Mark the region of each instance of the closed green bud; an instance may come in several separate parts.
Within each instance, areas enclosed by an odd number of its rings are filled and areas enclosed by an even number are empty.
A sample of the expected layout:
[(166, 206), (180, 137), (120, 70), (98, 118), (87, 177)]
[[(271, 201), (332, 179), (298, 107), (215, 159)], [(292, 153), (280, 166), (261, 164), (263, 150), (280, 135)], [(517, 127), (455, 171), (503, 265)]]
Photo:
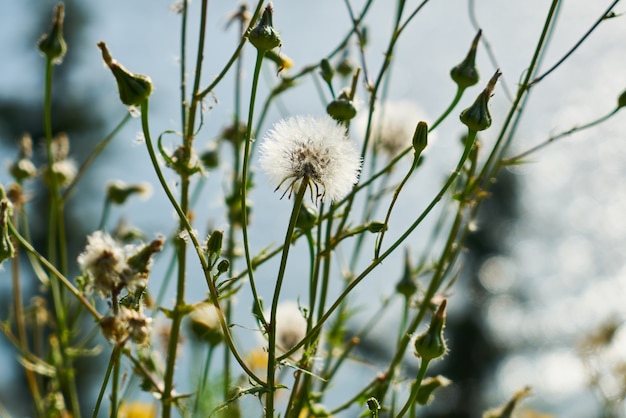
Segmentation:
[(623, 108), (621, 107), (626, 107), (626, 89), (618, 98), (618, 109)]
[(116, 80), (120, 98), (123, 104), (130, 106), (139, 106), (149, 97), (152, 91), (152, 84), (149, 76), (135, 74), (129, 71), (118, 62), (111, 56), (105, 43), (100, 41), (97, 45), (101, 49), (104, 62), (112, 72)]
[(429, 327), (426, 331), (417, 337), (414, 344), (415, 354), (424, 361), (429, 361), (441, 357), (446, 353), (447, 349), (446, 343), (443, 336), (443, 330), (445, 326), (446, 316), (446, 311), (447, 299), (444, 299), (431, 319)]
[(479, 40), (483, 30), (479, 30), (473, 41), (469, 52), (465, 59), (451, 70), (450, 75), (454, 82), (461, 88), (466, 88), (475, 85), (479, 80), (479, 74), (475, 64), (476, 52)]
[(259, 22), (252, 30), (249, 35), (249, 41), (259, 50), (264, 52), (272, 49), (282, 44), (281, 43), (279, 33), (273, 28), (273, 6), (271, 2), (266, 7)]
[(340, 60), (336, 66), (336, 70), (342, 77), (346, 77), (351, 75), (355, 69), (355, 65), (350, 58), (348, 51), (345, 49)]
[(323, 80), (327, 82), (327, 83), (331, 83), (335, 73), (335, 71), (332, 65), (328, 59), (326, 58), (325, 58), (321, 60), (320, 65), (320, 74)]
[(426, 122), (420, 121), (417, 126), (412, 139), (412, 144), (416, 157), (418, 157), (426, 147), (428, 142), (427, 140), (428, 134), (428, 126)]
[(331, 117), (339, 122), (345, 122), (350, 120), (356, 116), (357, 110), (353, 102), (350, 98), (347, 92), (344, 90), (339, 94), (337, 98), (330, 103), (327, 107), (327, 112)]
[(409, 251), (406, 248), (405, 252), (404, 265), (404, 270), (402, 276), (400, 280), (396, 286), (396, 291), (404, 296), (408, 299), (417, 291), (417, 285), (413, 277)]
[(432, 400), (434, 391), (440, 388), (448, 386), (452, 383), (452, 381), (440, 375), (435, 377), (431, 377), (427, 378), (422, 381), (418, 391), (416, 399), (417, 403), (421, 405), (425, 405), (429, 404)]
[(219, 151), (218, 147), (214, 144), (213, 144), (200, 155), (200, 160), (205, 168), (209, 170), (218, 167), (220, 162), (219, 155)]
[(0, 183), (0, 265), (7, 259), (13, 258), (15, 255), (15, 249), (9, 233), (8, 224), (9, 217), (11, 214), (12, 206), (8, 199), (4, 189)]
[(384, 222), (376, 221), (370, 221), (365, 227), (369, 232), (374, 233), (378, 233), (386, 229), (385, 223)]
[(63, 36), (64, 10), (64, 3), (59, 3), (55, 8), (55, 12), (52, 27), (50, 33), (42, 35), (38, 43), (38, 48), (43, 54), (55, 64), (60, 64), (67, 50), (67, 46)]
[(127, 262), (130, 267), (136, 272), (143, 273), (149, 273), (152, 260), (152, 256), (157, 253), (162, 251), (164, 244), (164, 237), (159, 237), (146, 245), (142, 248), (134, 255), (128, 258)]
[(220, 256), (222, 247), (223, 239), (223, 231), (217, 230), (210, 234), (210, 236), (207, 242), (207, 253), (210, 259), (216, 259)]
[(222, 259), (218, 264), (217, 268), (218, 274), (222, 274), (228, 271), (230, 267), (230, 263), (229, 260), (225, 259)]
[(302, 205), (301, 205), (296, 223), (296, 227), (302, 230), (307, 231), (314, 227), (317, 223), (318, 219), (318, 212), (316, 207), (304, 201)]
[(381, 408), (379, 401), (376, 398), (372, 397), (366, 400), (369, 411), (373, 413), (378, 413), (378, 412)]
[(489, 82), (486, 88), (480, 93), (475, 101), (472, 105), (461, 112), (460, 117), (461, 122), (465, 124), (471, 131), (480, 131), (485, 130), (491, 126), (492, 120), (488, 106), (488, 102), (492, 95), (497, 80), (501, 75), (499, 68)]

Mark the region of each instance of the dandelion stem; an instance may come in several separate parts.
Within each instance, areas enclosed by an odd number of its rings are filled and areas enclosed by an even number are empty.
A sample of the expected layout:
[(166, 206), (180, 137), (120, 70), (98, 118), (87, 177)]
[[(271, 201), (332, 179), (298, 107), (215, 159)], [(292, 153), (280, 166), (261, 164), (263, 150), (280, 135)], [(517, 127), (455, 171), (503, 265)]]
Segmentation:
[(405, 404), (396, 417), (397, 418), (402, 418), (406, 413), (414, 404), (417, 398), (422, 381), (426, 374), (430, 361), (422, 360), (418, 374), (417, 379), (413, 382), (412, 389), (410, 395)]
[(291, 245), (290, 245), (302, 202), (307, 189), (309, 186), (309, 180), (306, 175), (301, 181), (300, 186), (294, 200), (294, 204), (285, 237), (282, 254), (272, 301), (270, 316), (270, 320), (267, 327), (269, 340), (268, 353), (267, 386), (269, 392), (267, 394), (267, 401), (265, 414), (266, 418), (274, 418), (274, 393), (276, 389), (275, 384), (275, 371), (277, 363), (276, 348), (276, 315), (289, 252)]

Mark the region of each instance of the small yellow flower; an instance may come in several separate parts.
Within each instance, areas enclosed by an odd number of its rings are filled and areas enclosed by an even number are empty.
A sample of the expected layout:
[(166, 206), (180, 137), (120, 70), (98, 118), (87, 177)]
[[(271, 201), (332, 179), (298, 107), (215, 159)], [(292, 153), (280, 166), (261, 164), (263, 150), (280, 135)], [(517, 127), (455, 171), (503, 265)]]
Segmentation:
[(121, 405), (119, 410), (118, 417), (121, 418), (153, 418), (157, 416), (157, 408), (155, 404), (136, 401), (130, 403)]

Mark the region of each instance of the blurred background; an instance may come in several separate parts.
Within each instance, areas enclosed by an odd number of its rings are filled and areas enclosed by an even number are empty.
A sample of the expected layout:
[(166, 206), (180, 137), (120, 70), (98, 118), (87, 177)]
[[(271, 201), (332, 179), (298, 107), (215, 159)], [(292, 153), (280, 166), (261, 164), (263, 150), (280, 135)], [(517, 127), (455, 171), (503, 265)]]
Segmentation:
[[(626, 135), (623, 113), (597, 127), (575, 134), (531, 156), (528, 163), (502, 173), (467, 245), (463, 273), (449, 298), (450, 318), (446, 333), (452, 353), (435, 370), (455, 381), (426, 412), (432, 417), (478, 417), (484, 408), (496, 406), (527, 384), (534, 392), (524, 405), (560, 417), (626, 417), (623, 400), (626, 384), (626, 328), (621, 325), (626, 314)], [(132, 71), (152, 76), (151, 123), (152, 136), (169, 129), (180, 130), (179, 90), (180, 18), (166, 1), (118, 0), (91, 2), (67, 0), (65, 34), (69, 50), (62, 65), (55, 68), (53, 130), (69, 134), (72, 157), (79, 163), (128, 112), (119, 102), (114, 80), (104, 66), (96, 42), (106, 41), (114, 57)], [(448, 71), (463, 59), (475, 33), (472, 18), (478, 21), (503, 73), (504, 83), (498, 86), (491, 104), (494, 126), (480, 139), (492, 142), (510, 102), (505, 86), (514, 92), (535, 47), (550, 2), (536, 0), (518, 2), (487, 0), (442, 2), (433, 0), (419, 13), (398, 43), (387, 99), (413, 102), (423, 113), (414, 117), (431, 122), (445, 109), (457, 90)], [(534, 88), (512, 152), (522, 151), (553, 135), (603, 116), (615, 108), (618, 95), (626, 88), (626, 25), (621, 16), (605, 21), (557, 71)], [(17, 140), (24, 131), (32, 135), (39, 164), (43, 157), (42, 105), (44, 61), (36, 49), (36, 41), (49, 27), (55, 2), (26, 0), (0, 3), (0, 164), (0, 183), (9, 184), (7, 168), (17, 155)], [(125, 219), (150, 237), (170, 233), (175, 221), (174, 213), (159, 189), (143, 143), (138, 142), (139, 120), (127, 124), (81, 183), (67, 206), (71, 255), (83, 249), (85, 236), (95, 230), (103, 208), (103, 193), (108, 180), (153, 182), (155, 192), (148, 201), (135, 200), (111, 213), (111, 220)], [(275, 0), (274, 23), (283, 37), (282, 53), (294, 60), (294, 70), (320, 62), (349, 30), (351, 24), (344, 3), (333, 0), (301, 1)], [(394, 215), (408, 224), (418, 202), (428, 202), (456, 162), (463, 128), (455, 113), (436, 130), (427, 149), (426, 162), (404, 191)], [(542, 68), (547, 69), (571, 48), (612, 2), (575, 0), (563, 3)], [(253, 252), (281, 240), (290, 206), (273, 193), (262, 173), (256, 174), (251, 235)], [(237, 28), (225, 28), (239, 1), (210, 2), (203, 85), (207, 85), (219, 72), (237, 44)], [(395, 329), (400, 306), (386, 314), (358, 353), (369, 361), (346, 370), (337, 387), (350, 387), (350, 380), (366, 381), (392, 353), (385, 343), (385, 329)], [(13, 416), (29, 415), (21, 370), (7, 341), (0, 337), (0, 404)], [(205, 123), (196, 143), (199, 152), (216, 139), (233, 118), (233, 74), (229, 74), (206, 103)], [(325, 106), (309, 76), (272, 107), (258, 138), (275, 122), (287, 114), (323, 114)], [(365, 21), (370, 36), (366, 56), (369, 72), (375, 76), (381, 64), (395, 10), (388, 1), (375, 2)], [(402, 272), (401, 250), (358, 287), (354, 299), (358, 307), (391, 295)], [(227, 224), (223, 209), (225, 179), (212, 173), (196, 208), (197, 229), (222, 228)], [(258, 343), (249, 314), (249, 291), (238, 294), (235, 322), (242, 326), (241, 344), (251, 348)], [(496, 68), (481, 44), (477, 59), (482, 81), (466, 94), (458, 109), (468, 106)], [(84, 364), (85, 398), (95, 397), (104, 355)], [(0, 271), (0, 319), (7, 319), (11, 305), (11, 287), (7, 267)], [(31, 213), (42, 213), (42, 219), (31, 217), (34, 236), (42, 239), (46, 198), (32, 189)], [(201, 300), (207, 288), (199, 272), (190, 271), (189, 301)], [(255, 51), (248, 45), (243, 50), (243, 91), (249, 91)], [(195, 57), (195, 41), (200, 2), (191, 3), (188, 54)], [(414, 254), (423, 249), (435, 219), (416, 231), (409, 244)], [(295, 300), (299, 297), (298, 266), (291, 266), (284, 295)], [(277, 79), (273, 65), (265, 66), (259, 104)], [(155, 293), (170, 254), (164, 253), (157, 262), (150, 285)], [(271, 264), (259, 270), (259, 277), (268, 276), (262, 291), (266, 295), (273, 289)], [(39, 291), (35, 279), (25, 286), (27, 301)], [(352, 326), (357, 330), (367, 316), (355, 315)], [(351, 46), (352, 59), (359, 61), (356, 45)], [(402, 229), (389, 230), (389, 241)], [(359, 11), (363, 0), (351, 3)], [(344, 416), (356, 416), (359, 411), (351, 410)], [(363, 108), (366, 97), (360, 85)]]

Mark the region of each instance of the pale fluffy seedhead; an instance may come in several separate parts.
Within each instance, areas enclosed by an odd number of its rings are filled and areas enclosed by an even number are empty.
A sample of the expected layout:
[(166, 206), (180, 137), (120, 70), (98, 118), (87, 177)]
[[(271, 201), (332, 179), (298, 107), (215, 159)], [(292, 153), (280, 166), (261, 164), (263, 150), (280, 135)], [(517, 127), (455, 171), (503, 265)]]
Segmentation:
[(281, 120), (268, 132), (260, 146), (260, 164), (272, 183), (277, 185), (276, 189), (290, 195), (300, 187), (302, 180), (307, 181), (313, 201), (329, 199), (335, 202), (346, 195), (357, 181), (361, 166), (361, 158), (353, 142), (347, 137), (345, 128), (328, 116), (319, 117), (305, 116), (298, 116)]
[(289, 301), (279, 305), (276, 312), (276, 339), (278, 347), (282, 350), (290, 350), (306, 336), (307, 322), (299, 308), (297, 303)]
[(108, 297), (116, 289), (122, 284), (122, 275), (128, 268), (125, 249), (108, 234), (101, 231), (96, 231), (87, 237), (87, 245), (84, 252), (79, 255), (77, 260), (79, 266), (83, 273), (85, 281), (85, 292), (90, 293), (94, 290), (104, 298)]

